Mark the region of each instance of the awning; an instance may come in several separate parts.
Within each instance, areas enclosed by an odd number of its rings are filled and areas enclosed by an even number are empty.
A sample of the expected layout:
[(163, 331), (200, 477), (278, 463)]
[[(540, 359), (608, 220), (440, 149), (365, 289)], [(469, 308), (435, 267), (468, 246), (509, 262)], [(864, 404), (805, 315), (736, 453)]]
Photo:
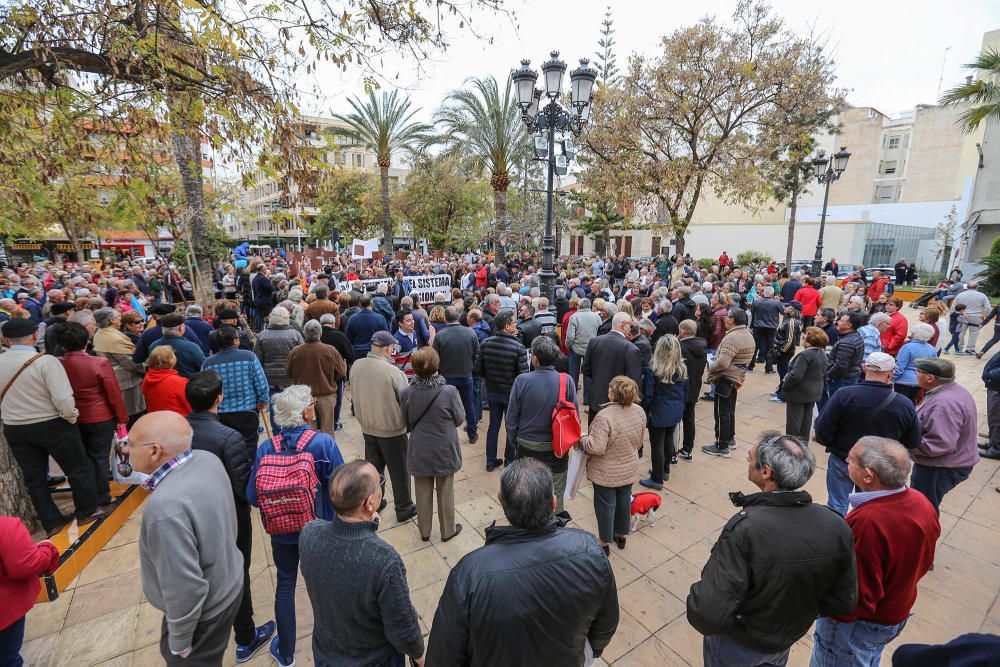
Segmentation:
[[(75, 251), (76, 249), (72, 243), (61, 242), (56, 244), (56, 250), (65, 251)], [(80, 243), (80, 249), (85, 250), (91, 250), (95, 248), (94, 242), (85, 241)]]
[(16, 250), (40, 250), (44, 248), (42, 243), (11, 243), (11, 249)]

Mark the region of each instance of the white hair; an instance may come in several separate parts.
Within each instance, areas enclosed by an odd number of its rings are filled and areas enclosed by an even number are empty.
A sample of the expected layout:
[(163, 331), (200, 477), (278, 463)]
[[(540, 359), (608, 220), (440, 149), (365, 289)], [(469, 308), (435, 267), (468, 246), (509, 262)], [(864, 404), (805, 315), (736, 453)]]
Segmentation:
[(201, 306), (194, 304), (187, 306), (186, 311), (186, 317), (193, 318), (200, 318), (203, 313)]
[(315, 320), (309, 320), (303, 327), (303, 337), (306, 342), (311, 342), (320, 341), (322, 334), (322, 324)]
[(922, 322), (913, 325), (910, 330), (912, 339), (914, 340), (926, 342), (932, 338), (934, 332), (932, 327), (928, 324)]
[(304, 385), (292, 385), (272, 398), (274, 409), (274, 421), (280, 428), (288, 428), (298, 426), (303, 423), (303, 413), (312, 401), (311, 387)]
[(288, 310), (281, 306), (277, 306), (270, 313), (268, 321), (271, 326), (285, 326), (289, 324), (290, 318), (290, 314)]

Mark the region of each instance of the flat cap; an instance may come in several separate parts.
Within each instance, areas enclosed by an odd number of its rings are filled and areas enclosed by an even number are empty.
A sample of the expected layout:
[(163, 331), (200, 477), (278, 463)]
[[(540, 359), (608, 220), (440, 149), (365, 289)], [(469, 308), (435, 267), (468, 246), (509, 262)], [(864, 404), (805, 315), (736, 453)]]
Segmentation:
[(53, 315), (58, 315), (66, 313), (74, 309), (76, 304), (73, 302), (58, 302), (51, 305), (51, 311)]
[(802, 305), (800, 302), (793, 300), (794, 301), (787, 302), (786, 305), (791, 307), (801, 312), (802, 310)]
[(219, 310), (218, 316), (220, 320), (235, 320), (239, 318), (239, 314), (237, 310), (230, 308)]
[(152, 307), (149, 312), (154, 315), (159, 316), (163, 316), (174, 312), (175, 308), (172, 304), (165, 303), (161, 303)]
[(13, 318), (4, 323), (2, 327), (2, 335), (8, 338), (15, 339), (28, 337), (36, 332), (38, 328), (38, 324), (29, 318)]
[(371, 342), (372, 346), (385, 347), (392, 345), (397, 341), (395, 339), (391, 334), (386, 331), (377, 331), (372, 335)]
[(928, 358), (920, 358), (915, 360), (914, 364), (918, 370), (933, 376), (944, 379), (955, 379), (955, 366), (951, 361), (940, 358), (932, 357)]

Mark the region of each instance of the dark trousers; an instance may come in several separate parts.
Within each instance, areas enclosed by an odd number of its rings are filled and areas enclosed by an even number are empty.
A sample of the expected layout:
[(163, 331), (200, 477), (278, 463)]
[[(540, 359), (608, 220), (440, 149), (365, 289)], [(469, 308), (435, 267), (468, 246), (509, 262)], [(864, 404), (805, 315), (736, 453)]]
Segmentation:
[(683, 443), (682, 447), (683, 451), (690, 453), (693, 451), (696, 430), (695, 417), (695, 409), (697, 405), (697, 401), (693, 402), (685, 403), (685, 408), (682, 419), (683, 429)]
[(256, 630), (253, 618), (253, 608), (250, 584), (250, 570), (252, 550), (252, 531), (251, 510), (249, 504), (243, 500), (236, 500), (237, 536), (236, 541), (237, 547), (243, 556), (244, 581), (242, 594), (233, 625), (237, 645), (248, 645), (254, 640)]
[(20, 650), (23, 644), (25, 625), (25, 616), (22, 616), (20, 619), (0, 631), (0, 666), (5, 667), (21, 667), (23, 661), (20, 655)]
[(724, 398), (717, 390), (714, 401), (715, 437), (717, 445), (731, 447), (735, 445), (735, 414), (737, 395), (737, 391), (734, 385), (728, 395)]
[(836, 393), (840, 388), (857, 385), (860, 380), (859, 376), (850, 378), (841, 378), (825, 381), (823, 391), (820, 399), (816, 404), (821, 413), (826, 403), (832, 395)]
[(752, 329), (756, 347), (753, 359), (748, 366), (749, 369), (753, 369), (756, 363), (761, 362), (765, 364), (765, 371), (769, 373), (773, 369), (772, 364), (768, 358), (768, 354), (773, 344), (777, 329), (758, 327)]
[(579, 355), (572, 351), (570, 351), (568, 358), (569, 374), (574, 380), (575, 386), (579, 387), (580, 386), (579, 382), (582, 365), (584, 359), (584, 355)]
[[(486, 465), (493, 465), (497, 463), (498, 443), (500, 431), (509, 402), (509, 396), (488, 392), (488, 398), (490, 418), (486, 442)], [(509, 463), (513, 461), (516, 456), (513, 444), (508, 437), (505, 444), (504, 460)]]
[(894, 386), (894, 391), (905, 396), (909, 399), (916, 405), (917, 397), (921, 388), (919, 385), (912, 385), (896, 383)]
[(259, 416), (257, 412), (243, 411), (236, 412), (218, 413), (220, 423), (237, 431), (244, 440), (251, 463), (255, 460), (259, 437)]
[(777, 358), (777, 370), (779, 377), (779, 384), (775, 392), (779, 396), (781, 396), (781, 391), (784, 378), (788, 371), (792, 357), (794, 356), (794, 351), (792, 351), (787, 353), (779, 355)]
[(477, 433), (477, 427), (476, 406), (473, 386), (474, 382), (471, 376), (465, 377), (445, 377), (446, 383), (457, 388), (465, 411), (467, 435), (471, 438)]
[(97, 497), (93, 466), (84, 449), (76, 426), (61, 418), (25, 425), (4, 425), (4, 433), (13, 455), (23, 472), (27, 489), (43, 527), (48, 530), (62, 524), (62, 514), (53, 501), (47, 487), (48, 461), (50, 456), (55, 460), (69, 480), (73, 497), (76, 517), (81, 519), (93, 514), (97, 506)]
[(814, 316), (802, 316), (802, 326), (803, 332), (806, 328), (814, 325)]
[(275, 542), (272, 538), (272, 554), (276, 569), (276, 583), (274, 609), (277, 631), (279, 651), (282, 657), (288, 659), (294, 656), (296, 637), (296, 623), (295, 592), (297, 581), (299, 558), (298, 544), (287, 544)]
[(968, 478), (972, 471), (972, 467), (952, 468), (927, 466), (916, 463), (912, 466), (911, 487), (923, 493), (934, 507), (938, 511), (942, 498), (957, 485)]
[(191, 644), (191, 653), (185, 658), (173, 655), (169, 647), (167, 626), (165, 616), (162, 622), (160, 646), (160, 652), (167, 665), (174, 667), (218, 667), (222, 665), (224, 655), (229, 644), (233, 622), (241, 601), (238, 596), (223, 612), (210, 619), (199, 621), (196, 625)]
[(981, 348), (980, 352), (984, 354), (995, 344), (1000, 341), (1000, 323), (994, 326), (992, 338)]
[(651, 462), (652, 466), (651, 476), (654, 481), (662, 483), (665, 477), (670, 475), (670, 459), (673, 455), (673, 442), (676, 425), (669, 427), (650, 427)]
[(961, 332), (959, 331), (951, 334), (950, 342), (944, 347), (943, 352), (948, 352), (950, 348), (958, 352), (961, 352), (961, 343), (960, 345)]
[(813, 415), (814, 403), (800, 403), (788, 401), (786, 404), (786, 424), (785, 433), (791, 435), (796, 436), (803, 444), (808, 445), (810, 437)]
[(365, 459), (373, 465), (380, 474), (384, 474), (386, 469), (392, 486), (394, 505), (397, 518), (401, 520), (407, 515), (411, 514), (415, 509), (410, 490), (410, 479), (407, 466), (407, 454), (408, 442), (405, 434), (391, 437), (378, 437), (363, 433), (365, 448)]
[(116, 420), (113, 418), (105, 421), (87, 424), (76, 423), (86, 453), (90, 461), (94, 471), (97, 500), (98, 505), (105, 505), (111, 502), (109, 483), (110, 471), (110, 458), (112, 443), (116, 428)]
[(615, 536), (627, 536), (629, 532), (631, 497), (631, 485), (616, 487), (605, 487), (594, 483), (593, 487), (594, 505), (598, 526), (598, 533), (600, 540), (607, 544), (611, 543)]

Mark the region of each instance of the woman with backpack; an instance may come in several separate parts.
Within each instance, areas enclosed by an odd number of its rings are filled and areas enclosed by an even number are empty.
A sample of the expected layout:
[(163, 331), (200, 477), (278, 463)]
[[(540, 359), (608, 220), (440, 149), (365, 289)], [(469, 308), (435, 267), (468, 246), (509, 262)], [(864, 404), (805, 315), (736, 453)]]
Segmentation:
[(462, 458), (457, 429), (465, 422), (465, 412), (457, 389), (445, 383), (445, 379), (438, 373), (440, 358), (434, 347), (426, 346), (414, 351), (412, 357), (413, 378), (409, 386), (403, 388), (400, 394), (400, 407), (410, 435), (407, 457), (407, 467), (414, 480), (418, 528), (423, 542), (429, 541), (432, 529), (433, 509), (433, 497), (436, 489), (438, 507), (438, 516), (442, 542), (449, 541), (462, 530), (462, 525), (455, 522), (454, 475), (462, 467)]
[[(258, 447), (247, 489), (247, 499), (250, 504), (260, 508), (262, 523), (271, 537), (272, 555), (277, 571), (274, 609), (278, 633), (271, 642), (270, 653), (282, 667), (293, 666), (296, 635), (295, 593), (299, 561), (298, 538), (302, 527), (315, 518), (331, 521), (335, 514), (328, 491), (329, 479), (335, 469), (344, 463), (340, 450), (330, 435), (311, 429), (309, 425), (315, 418), (315, 400), (308, 385), (292, 385), (273, 397), (274, 421), (282, 431)], [(314, 494), (303, 494), (302, 488), (315, 488)]]

